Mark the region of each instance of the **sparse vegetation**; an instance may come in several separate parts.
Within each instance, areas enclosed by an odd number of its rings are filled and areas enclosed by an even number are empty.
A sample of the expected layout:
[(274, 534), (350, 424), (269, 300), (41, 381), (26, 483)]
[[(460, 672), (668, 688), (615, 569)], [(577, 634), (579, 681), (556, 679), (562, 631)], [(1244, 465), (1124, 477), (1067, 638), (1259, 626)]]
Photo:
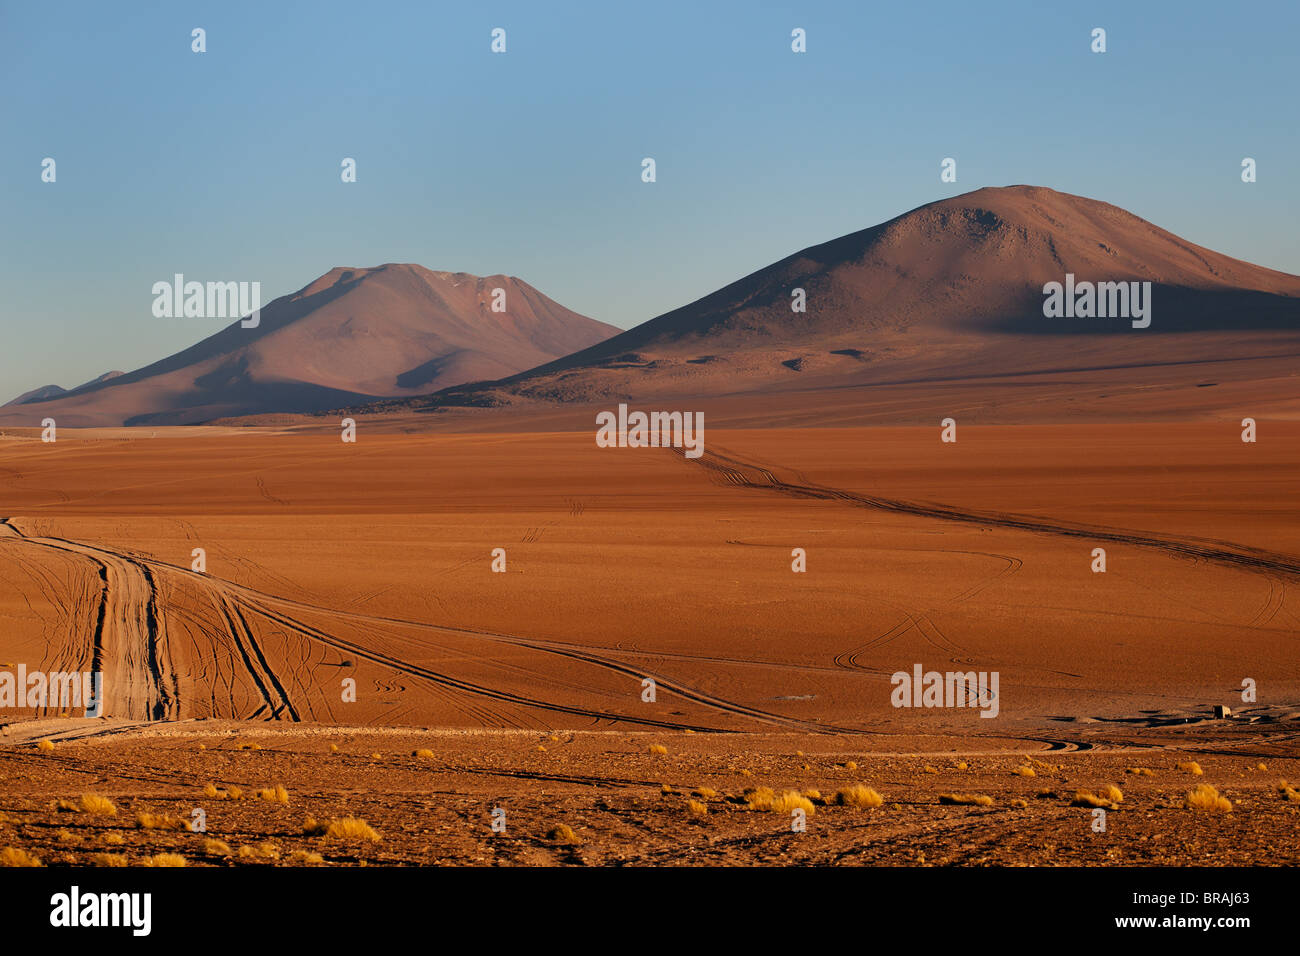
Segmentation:
[(848, 787), (839, 789), (835, 795), (834, 801), (836, 805), (863, 808), (877, 808), (883, 805), (884, 799), (875, 789), (856, 782)]
[(719, 795), (719, 792), (709, 787), (699, 787), (694, 792), (695, 794), (705, 800), (717, 799)]
[(985, 795), (976, 795), (957, 793), (939, 794), (939, 804), (991, 806), (994, 802), (992, 797)]
[(187, 862), (184, 856), (174, 853), (169, 853), (163, 852), (150, 857), (146, 857), (142, 862), (145, 867), (185, 867)]
[(1184, 806), (1190, 809), (1224, 812), (1231, 812), (1233, 803), (1225, 797), (1221, 796), (1215, 787), (1209, 784), (1199, 784), (1185, 795)]
[(238, 852), (239, 859), (264, 859), (274, 861), (279, 860), (280, 854), (278, 846), (271, 841), (265, 841), (255, 846), (249, 845), (241, 846)]
[(289, 804), (289, 795), (287, 789), (281, 784), (277, 784), (273, 787), (260, 790), (257, 793), (257, 797), (262, 800), (283, 804)]
[(39, 867), (43, 864), (37, 857), (20, 848), (7, 847), (0, 849), (0, 867)]
[(423, 759), (433, 759), (435, 755), (433, 751), (425, 748), (414, 751), (413, 756)]
[(1096, 795), (1089, 791), (1076, 791), (1071, 801), (1071, 806), (1113, 808), (1114, 804), (1111, 800), (1105, 797)]
[(1203, 771), (1199, 764), (1195, 761), (1183, 762), (1177, 764), (1177, 769), (1181, 771), (1187, 772), (1195, 776), (1199, 776), (1203, 775)]
[(367, 824), (365, 820), (354, 817), (346, 817), (339, 819), (333, 820), (325, 826), (323, 835), (327, 839), (345, 841), (367, 841), (376, 843), (381, 841), (381, 835)]
[(815, 814), (815, 806), (808, 798), (795, 790), (788, 790), (778, 794), (769, 787), (764, 786), (745, 790), (743, 798), (751, 810), (763, 812), (788, 813), (797, 808), (809, 815)]
[(136, 820), (137, 826), (143, 829), (188, 829), (187, 823), (172, 814), (156, 814), (142, 811), (137, 814)]
[(1026, 765), (1025, 765), (1014, 768), (1012, 772), (1017, 775), (1025, 777), (1032, 777), (1036, 776), (1036, 772), (1032, 766)]
[(95, 816), (117, 816), (117, 809), (114, 803), (108, 798), (92, 793), (81, 794), (80, 802), (82, 811)]
[(209, 856), (228, 857), (232, 855), (232, 850), (228, 844), (220, 840), (213, 838), (206, 838), (203, 844), (203, 852)]
[(549, 830), (546, 835), (547, 839), (556, 843), (573, 845), (582, 842), (571, 827), (561, 822)]
[(54, 743), (48, 739), (39, 740), (36, 745), (39, 751), (46, 753), (52, 752), (56, 749)]
[(1120, 788), (1112, 784), (1106, 786), (1102, 792), (1105, 797), (1115, 804), (1121, 803), (1124, 799), (1124, 795)]
[(687, 807), (688, 814), (694, 817), (701, 817), (708, 814), (708, 805), (698, 800), (688, 800)]
[(300, 849), (296, 849), (290, 854), (289, 859), (291, 862), (307, 864), (322, 864), (324, 861), (322, 855), (318, 853)]
[(659, 744), (653, 744), (648, 747), (648, 753), (656, 755), (665, 755), (668, 753), (666, 746)]
[(104, 867), (126, 867), (128, 863), (127, 856), (120, 854), (102, 852), (91, 855), (91, 861), (94, 865)]
[(1285, 780), (1279, 782), (1278, 791), (1284, 801), (1300, 802), (1300, 793)]

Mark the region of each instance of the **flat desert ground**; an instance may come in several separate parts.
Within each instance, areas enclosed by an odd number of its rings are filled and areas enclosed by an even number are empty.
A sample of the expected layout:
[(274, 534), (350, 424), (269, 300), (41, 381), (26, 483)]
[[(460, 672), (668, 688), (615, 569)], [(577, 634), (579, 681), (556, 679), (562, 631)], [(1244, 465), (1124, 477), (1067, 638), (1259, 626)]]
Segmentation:
[[(935, 427), (709, 428), (701, 459), (670, 449), (600, 449), (587, 431), (457, 431), (362, 419), (356, 444), (341, 443), (337, 427), (65, 430), (49, 445), (30, 430), (0, 437), (0, 664), (46, 671), (104, 671), (106, 716), (87, 719), (74, 710), (7, 710), (0, 745), (0, 843), (55, 865), (180, 854), (192, 865), (397, 863), (1264, 864), (1300, 862), (1300, 796), (1282, 782), (1300, 780), (1300, 519), (1294, 505), (1300, 462), (1300, 422), (1261, 421), (1259, 442), (1242, 443), (1238, 422), (960, 426), (956, 444), (941, 443)], [(999, 673), (996, 716), (977, 708), (894, 708), (890, 674), (914, 669)], [(307, 819), (364, 818), (379, 840), (308, 833)], [(806, 832), (792, 832), (788, 805), (766, 810), (761, 787), (806, 798)], [(203, 808), (208, 833), (141, 825), (141, 813), (188, 820)], [(1214, 785), (1232, 809), (1187, 809), (1184, 798), (1198, 784)], [(835, 794), (858, 783), (880, 793), (880, 807), (837, 805)], [(109, 797), (118, 813), (98, 816), (79, 809), (83, 793)], [(1076, 793), (1104, 794), (1105, 830)], [(1106, 550), (1106, 573), (1093, 573), (1094, 548)], [(205, 549), (206, 572), (191, 571), (194, 548)], [(792, 571), (792, 550), (805, 550), (806, 572)], [(952, 793), (992, 800), (954, 805)]]

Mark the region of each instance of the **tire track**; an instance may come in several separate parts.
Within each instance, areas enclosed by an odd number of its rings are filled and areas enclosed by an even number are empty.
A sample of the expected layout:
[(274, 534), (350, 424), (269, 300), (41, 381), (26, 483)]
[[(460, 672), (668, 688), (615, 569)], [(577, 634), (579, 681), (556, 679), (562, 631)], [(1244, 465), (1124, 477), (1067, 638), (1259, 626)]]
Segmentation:
[(683, 449), (670, 447), (669, 451), (688, 463), (702, 467), (709, 471), (715, 482), (774, 491), (788, 496), (841, 501), (851, 505), (918, 517), (1005, 528), (1027, 532), (1115, 543), (1153, 549), (1180, 557), (1197, 558), (1233, 567), (1300, 576), (1300, 557), (1246, 546), (1223, 540), (1194, 537), (1181, 538), (1137, 531), (1079, 524), (1005, 512), (987, 512), (961, 509), (933, 503), (912, 502), (853, 492), (813, 483), (790, 483), (777, 478), (769, 469), (708, 450), (698, 459), (686, 459)]

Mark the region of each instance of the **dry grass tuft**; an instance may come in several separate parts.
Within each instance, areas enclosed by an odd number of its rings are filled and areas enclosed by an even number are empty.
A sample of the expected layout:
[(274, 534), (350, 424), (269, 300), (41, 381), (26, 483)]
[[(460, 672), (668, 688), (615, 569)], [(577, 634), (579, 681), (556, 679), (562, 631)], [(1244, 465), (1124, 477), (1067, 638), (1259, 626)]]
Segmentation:
[(1195, 761), (1190, 761), (1177, 764), (1177, 770), (1188, 772), (1194, 776), (1199, 776), (1203, 775), (1203, 771), (1199, 764)]
[(334, 743), (330, 743), (330, 753), (338, 753), (339, 749), (338, 745)]
[(1279, 782), (1278, 791), (1283, 800), (1295, 802), (1300, 802), (1300, 793), (1285, 780)]
[(187, 823), (172, 814), (155, 814), (147, 812), (141, 812), (137, 814), (136, 821), (137, 826), (143, 829), (188, 829)]
[(120, 845), (124, 843), (125, 839), (123, 835), (119, 833), (110, 833), (104, 836), (104, 843), (108, 845)]
[(62, 843), (75, 843), (80, 842), (80, 837), (65, 829), (60, 829), (55, 835), (56, 839)]
[(704, 803), (693, 799), (688, 801), (687, 806), (688, 814), (693, 817), (701, 817), (708, 814), (708, 806)]
[(413, 752), (413, 756), (423, 759), (433, 759), (435, 755), (432, 749), (419, 749)]
[(719, 795), (718, 791), (708, 787), (699, 787), (694, 792), (695, 794), (705, 800), (717, 799)]
[(1106, 786), (1102, 793), (1109, 800), (1117, 804), (1123, 802), (1124, 795), (1120, 788), (1112, 784)]
[(126, 867), (128, 864), (127, 856), (121, 854), (105, 853), (102, 852), (91, 855), (91, 861), (94, 865), (104, 867)]
[(1015, 808), (1021, 809), (1026, 808), (1028, 805), (1026, 801), (1022, 799), (1016, 799), (1011, 801), (1010, 805)]
[(324, 861), (321, 854), (314, 852), (299, 849), (292, 851), (288, 859), (292, 862), (307, 864), (322, 864)]
[(81, 809), (86, 813), (96, 816), (117, 816), (117, 811), (115, 804), (108, 798), (92, 793), (85, 793), (80, 796)]
[(650, 754), (661, 755), (665, 755), (668, 753), (666, 746), (659, 744), (653, 744), (648, 747), (648, 751)]
[(229, 845), (223, 841), (212, 838), (206, 838), (203, 844), (203, 851), (206, 855), (211, 856), (228, 857), (232, 855), (232, 851)]
[(210, 782), (205, 785), (203, 793), (210, 798), (217, 798), (221, 792), (218, 789), (213, 783)]
[(381, 835), (370, 826), (362, 819), (354, 817), (345, 817), (330, 822), (324, 829), (324, 838), (347, 841), (355, 841), (364, 840), (377, 843), (381, 841)]
[(55, 746), (53, 742), (47, 739), (41, 739), (36, 745), (41, 752), (47, 753), (55, 751)]
[(992, 797), (985, 795), (974, 795), (957, 793), (939, 794), (939, 804), (991, 806), (994, 802)]
[(1071, 806), (1113, 808), (1114, 805), (1111, 800), (1105, 797), (1095, 795), (1089, 791), (1076, 791), (1071, 802)]
[(858, 768), (857, 762), (849, 760), (843, 765), (847, 770), (852, 771), (856, 771)]
[(1020, 776), (1027, 777), (1032, 777), (1036, 776), (1036, 772), (1032, 766), (1025, 765), (1014, 768), (1013, 773)]
[(835, 805), (865, 808), (877, 808), (883, 805), (884, 801), (882, 796), (874, 789), (859, 783), (838, 790), (834, 799)]
[(572, 845), (580, 843), (581, 841), (574, 831), (566, 824), (560, 823), (547, 832), (546, 838), (553, 842)]
[(238, 748), (239, 750), (258, 751), (262, 749), (258, 743), (241, 743)]
[(182, 855), (173, 853), (160, 853), (150, 857), (146, 857), (142, 862), (145, 867), (185, 867), (187, 863), (186, 859)]
[(956, 764), (956, 769), (960, 771), (965, 771), (969, 769), (969, 766), (966, 762), (962, 761)]
[(823, 800), (820, 790), (814, 788), (812, 789), (807, 789), (803, 791), (803, 796), (815, 802)]
[(1145, 776), (1154, 776), (1154, 772), (1147, 768), (1137, 767), (1139, 768), (1129, 768), (1126, 772), (1132, 775)]
[(937, 774), (939, 773), (938, 769), (930, 765), (926, 765), (923, 769), (923, 772), (929, 774)]
[(78, 804), (72, 801), (63, 799), (59, 799), (55, 805), (56, 812), (77, 812), (81, 809)]
[(1184, 806), (1191, 809), (1225, 812), (1231, 812), (1233, 803), (1225, 797), (1221, 796), (1215, 787), (1209, 784), (1199, 784), (1185, 795)]
[(264, 859), (274, 861), (280, 860), (280, 852), (278, 846), (272, 842), (265, 841), (255, 846), (251, 845), (242, 846), (238, 852), (239, 859)]
[(39, 867), (43, 864), (38, 858), (19, 848), (5, 847), (0, 850), (0, 867)]
[(263, 800), (283, 804), (289, 804), (289, 795), (287, 789), (281, 784), (277, 784), (272, 788), (268, 788), (257, 791), (257, 797)]
[(788, 813), (797, 808), (804, 810), (807, 815), (815, 814), (815, 807), (810, 800), (795, 790), (788, 790), (778, 794), (768, 787), (750, 788), (744, 792), (744, 799), (751, 810), (763, 812)]

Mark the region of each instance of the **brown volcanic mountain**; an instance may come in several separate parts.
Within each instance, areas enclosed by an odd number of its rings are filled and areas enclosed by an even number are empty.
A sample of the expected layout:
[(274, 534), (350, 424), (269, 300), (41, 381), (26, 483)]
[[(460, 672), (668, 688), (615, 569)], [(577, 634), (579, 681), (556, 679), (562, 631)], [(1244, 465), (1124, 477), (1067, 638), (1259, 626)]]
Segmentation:
[[(566, 309), (521, 280), (501, 275), (480, 277), (464, 273), (434, 272), (417, 265), (387, 264), (372, 268), (335, 268), (298, 292), (264, 306), (258, 328), (243, 328), (238, 321), (180, 353), (140, 369), (52, 396), (40, 393), (0, 412), (0, 423), (35, 424), (48, 415), (62, 425), (189, 424), (230, 416), (321, 410), (386, 397), (425, 394), (452, 385), (507, 376), (598, 342), (619, 330)], [(493, 289), (504, 288), (506, 312), (492, 312)]]
[[(572, 355), (490, 385), (451, 390), (434, 398), (436, 404), (510, 404), (532, 400), (578, 402), (647, 397), (694, 398), (728, 394), (966, 380), (977, 378), (1273, 358), (1291, 360), (1300, 354), (1300, 277), (1268, 270), (1191, 244), (1117, 207), (1042, 187), (987, 188), (923, 206), (883, 224), (803, 250), (698, 300)], [(1153, 282), (1151, 327), (1135, 330), (1125, 318), (1044, 318), (1043, 285), (1063, 281), (1068, 271), (1080, 282), (1137, 280)], [(799, 287), (806, 292), (807, 312), (792, 312), (792, 292)]]

